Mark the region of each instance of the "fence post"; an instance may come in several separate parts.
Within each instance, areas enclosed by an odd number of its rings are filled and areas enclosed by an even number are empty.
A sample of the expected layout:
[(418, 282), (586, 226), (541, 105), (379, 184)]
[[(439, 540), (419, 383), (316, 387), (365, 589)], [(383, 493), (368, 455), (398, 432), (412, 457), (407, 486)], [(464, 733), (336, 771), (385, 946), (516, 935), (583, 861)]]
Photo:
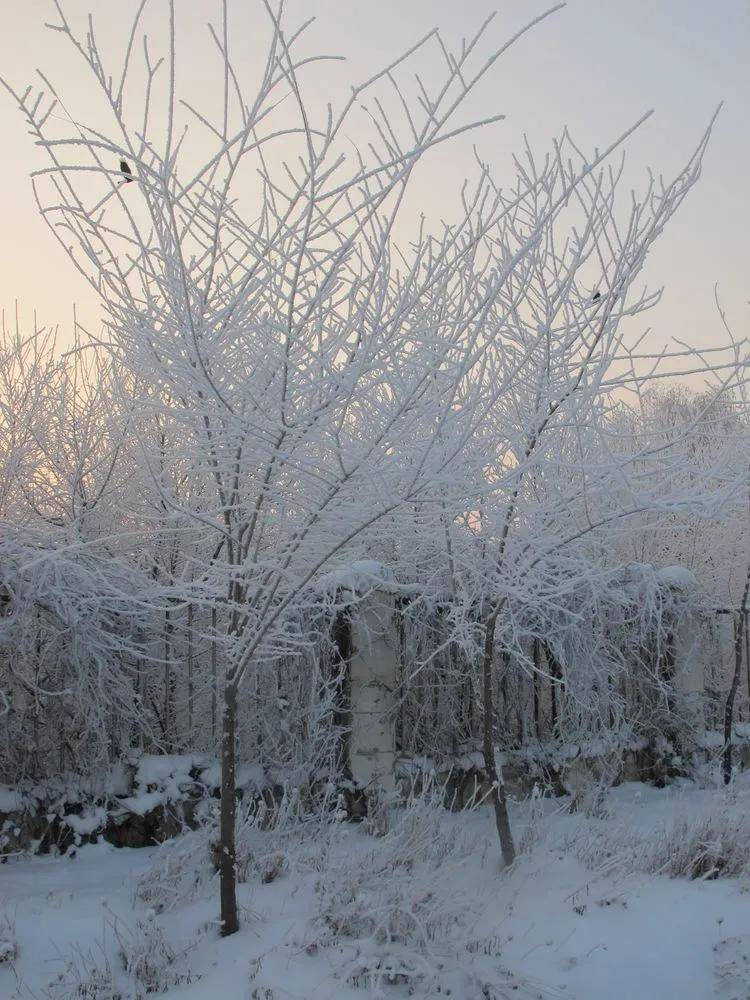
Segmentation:
[(698, 605), (690, 600), (689, 586), (678, 587), (673, 585), (672, 590), (682, 593), (685, 603), (675, 622), (673, 638), (674, 670), (673, 688), (681, 695), (685, 717), (695, 736), (699, 738), (706, 726), (705, 707), (705, 676), (711, 653), (709, 648), (710, 622), (706, 612)]
[(352, 608), (351, 709), (350, 763), (353, 780), (362, 788), (378, 786), (387, 794), (395, 792), (396, 726), (394, 692), (398, 683), (399, 654), (394, 595), (384, 590), (373, 590)]

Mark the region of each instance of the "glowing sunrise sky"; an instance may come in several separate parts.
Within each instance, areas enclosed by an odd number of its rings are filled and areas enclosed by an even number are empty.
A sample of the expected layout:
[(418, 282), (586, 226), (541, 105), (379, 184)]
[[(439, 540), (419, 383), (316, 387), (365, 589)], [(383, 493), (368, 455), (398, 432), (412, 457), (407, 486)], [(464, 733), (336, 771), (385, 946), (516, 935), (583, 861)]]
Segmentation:
[[(650, 285), (666, 284), (665, 300), (649, 315), (653, 348), (675, 337), (704, 346), (723, 338), (713, 299), (716, 281), (736, 335), (750, 335), (750, 0), (570, 0), (565, 8), (534, 29), (501, 59), (468, 102), (461, 120), (504, 113), (507, 119), (434, 156), (411, 195), (428, 215), (447, 216), (462, 178), (471, 171), (470, 146), (474, 141), (502, 184), (512, 178), (511, 156), (526, 132), (535, 150), (542, 152), (565, 125), (585, 149), (603, 148), (652, 106), (657, 112), (628, 143), (628, 181), (640, 185), (647, 165), (670, 176), (687, 158), (720, 100), (725, 102), (706, 159), (703, 177), (653, 252), (646, 273)], [(317, 16), (304, 44), (306, 51), (347, 55), (346, 63), (331, 63), (310, 77), (308, 98), (340, 104), (346, 88), (378, 70), (435, 25), (456, 45), (497, 6), (501, 7), (484, 45), (498, 45), (547, 5), (520, 0), (507, 0), (501, 5), (484, 0), (286, 0), (287, 25)], [(35, 307), (42, 322), (70, 331), (73, 302), (88, 325), (95, 329), (98, 305), (38, 215), (27, 175), (47, 163), (5, 91), (0, 92), (4, 182), (0, 186), (0, 305), (12, 312), (16, 299), (25, 318)], [(88, 122), (93, 111), (90, 83), (64, 37), (43, 27), (57, 18), (51, 0), (5, 0), (0, 48), (0, 73), (17, 89), (35, 81), (34, 69), (42, 68), (57, 84), (74, 119)], [(219, 20), (220, 4), (210, 0), (177, 0), (179, 55), (178, 85), (208, 101), (221, 90), (215, 65), (208, 57), (206, 22)], [(136, 1), (68, 0), (64, 6), (71, 21), (81, 27), (92, 10), (104, 50), (116, 54), (124, 44)], [(262, 57), (268, 22), (260, 0), (230, 0), (233, 58), (251, 71)], [(164, 40), (156, 21), (167, 5), (161, 0), (150, 0), (154, 49)]]

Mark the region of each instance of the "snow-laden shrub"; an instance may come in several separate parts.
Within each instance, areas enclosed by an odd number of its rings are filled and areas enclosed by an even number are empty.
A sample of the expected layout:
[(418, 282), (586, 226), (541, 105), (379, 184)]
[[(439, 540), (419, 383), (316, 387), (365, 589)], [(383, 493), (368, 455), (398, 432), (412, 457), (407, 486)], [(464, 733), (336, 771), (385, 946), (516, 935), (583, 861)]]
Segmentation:
[(156, 854), (152, 863), (137, 880), (134, 894), (135, 900), (159, 912), (190, 903), (208, 891), (215, 875), (215, 869), (212, 862), (212, 840), (215, 835), (213, 826), (205, 826), (162, 844)]
[(13, 963), (17, 957), (18, 951), (15, 922), (13, 918), (8, 914), (0, 915), (0, 965)]
[(374, 836), (384, 836), (388, 831), (390, 818), (388, 797), (384, 792), (381, 786), (376, 785), (373, 790), (368, 792), (366, 797), (367, 803), (367, 812), (363, 822), (363, 827), (366, 832)]
[(660, 836), (655, 837), (652, 843), (646, 842), (645, 862), (647, 871), (664, 874), (674, 877), (709, 878), (747, 876), (750, 872), (750, 825), (745, 815), (735, 809), (725, 810), (719, 809), (698, 817), (685, 816), (676, 820), (673, 825)]
[(48, 985), (44, 995), (50, 1000), (142, 1000), (147, 995), (166, 992), (176, 986), (190, 984), (196, 977), (184, 968), (184, 952), (178, 953), (170, 945), (156, 919), (156, 914), (152, 911), (132, 926), (113, 918), (109, 923), (118, 947), (119, 968), (111, 960), (103, 940), (97, 943), (96, 950), (75, 949), (65, 959), (60, 971)]
[(167, 940), (157, 920), (154, 912), (150, 911), (145, 918), (137, 921), (132, 927), (116, 922), (114, 928), (120, 951), (120, 958), (125, 972), (139, 990), (147, 994), (164, 992), (175, 986), (190, 983), (193, 979), (190, 973), (180, 969), (180, 961), (183, 956), (178, 954)]
[[(131, 561), (112, 557), (104, 544), (72, 545), (65, 528), (6, 527), (0, 535), (0, 588), (8, 599), (0, 618), (0, 672), (4, 677), (5, 714), (0, 732), (0, 776), (13, 786), (24, 779), (36, 781), (67, 772), (90, 776), (126, 754), (136, 733), (150, 743), (156, 739), (151, 715), (137, 692), (137, 675), (134, 665), (149, 660), (148, 638), (158, 619), (158, 598), (152, 578)], [(44, 691), (36, 691), (39, 676), (45, 676)], [(102, 693), (106, 691), (106, 710), (102, 710)]]
[(745, 877), (750, 875), (750, 829), (746, 808), (727, 796), (718, 796), (703, 812), (679, 815), (669, 824), (645, 833), (627, 825), (591, 827), (582, 835), (579, 830), (572, 844), (575, 855), (588, 866), (609, 872), (626, 873), (637, 871), (674, 877), (713, 879), (723, 877)]
[(545, 803), (541, 790), (538, 785), (534, 785), (528, 807), (526, 823), (518, 840), (518, 854), (530, 854), (542, 839), (544, 827)]
[[(265, 884), (275, 881), (292, 866), (301, 871), (320, 870), (324, 866), (329, 839), (326, 829), (336, 820), (335, 799), (325, 795), (313, 806), (304, 806), (296, 789), (271, 802), (261, 798), (253, 798), (239, 810), (236, 834), (236, 856), (237, 876), (239, 883), (257, 880)], [(152, 862), (135, 884), (134, 900), (159, 912), (192, 902), (210, 892), (218, 870), (218, 818), (215, 800), (208, 800), (201, 814), (201, 826), (159, 846)]]
[(292, 869), (299, 872), (322, 871), (326, 866), (332, 832), (346, 813), (337, 807), (339, 797), (333, 785), (324, 787), (316, 798), (303, 797), (297, 788), (285, 789), (279, 797), (273, 799), (269, 797), (250, 800), (238, 819), (236, 835), (236, 853), (238, 880), (242, 882), (257, 879), (264, 883), (272, 882), (283, 873)]
[(116, 973), (103, 951), (96, 953), (91, 950), (85, 952), (77, 948), (64, 961), (61, 969), (47, 987), (44, 994), (48, 1000), (138, 1000), (136, 993), (118, 984)]
[(572, 811), (579, 811), (589, 818), (598, 819), (605, 819), (608, 814), (606, 802), (609, 791), (615, 782), (621, 765), (620, 753), (603, 753), (595, 763), (582, 759), (573, 760), (565, 770), (562, 782), (565, 789), (571, 796), (570, 807)]
[(317, 883), (318, 913), (315, 938), (308, 942), (308, 948), (347, 946), (343, 976), (350, 984), (378, 990), (384, 984), (403, 983), (437, 988), (446, 969), (455, 965), (457, 955), (465, 951), (466, 929), (473, 912), (474, 898), (456, 890), (456, 871), (471, 850), (457, 827), (447, 828), (441, 794), (429, 792), (409, 800), (403, 810), (392, 818), (390, 830), (378, 838), (363, 852), (350, 853), (332, 863)]

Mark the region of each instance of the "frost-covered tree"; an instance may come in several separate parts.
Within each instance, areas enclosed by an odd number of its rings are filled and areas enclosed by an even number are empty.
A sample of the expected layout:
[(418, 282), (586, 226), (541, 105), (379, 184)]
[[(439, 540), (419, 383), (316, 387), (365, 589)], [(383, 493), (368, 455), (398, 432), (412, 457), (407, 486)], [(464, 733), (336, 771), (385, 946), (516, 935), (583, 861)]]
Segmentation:
[[(412, 610), (449, 603), (439, 647), (481, 659), (481, 684), (460, 681), (462, 711), (482, 719), (484, 761), (505, 861), (514, 855), (496, 751), (495, 686), (505, 681), (510, 656), (541, 676), (542, 660), (526, 646), (557, 629), (560, 650), (582, 616), (623, 600), (603, 554), (633, 519), (655, 510), (702, 509), (701, 487), (668, 482), (684, 435), (644, 443), (614, 420), (624, 394), (642, 395), (657, 373), (631, 336), (632, 322), (659, 297), (633, 288), (647, 253), (699, 175), (708, 132), (682, 172), (669, 185), (651, 178), (641, 194), (621, 200), (622, 163), (612, 163), (632, 129), (589, 157), (564, 133), (543, 159), (525, 149), (510, 187), (501, 189), (482, 160), (468, 165), (456, 221), (436, 225), (423, 218), (410, 233), (402, 216), (415, 170), (432, 147), (486, 122), (461, 123), (459, 110), (509, 43), (483, 57), (488, 25), (454, 51), (433, 31), (333, 107), (319, 108), (308, 98), (317, 59), (304, 53), (304, 27), (289, 31), (268, 3), (269, 48), (256, 89), (248, 91), (233, 52), (228, 6), (209, 34), (224, 95), (218, 107), (197, 107), (179, 91), (174, 2), (168, 3), (165, 57), (157, 57), (142, 33), (143, 2), (138, 7), (119, 63), (100, 49), (92, 19), (79, 36), (58, 3), (56, 29), (82, 59), (107, 113), (95, 127), (54, 112), (62, 100), (47, 76), (42, 91), (11, 92), (50, 163), (33, 177), (38, 201), (51, 230), (102, 301), (104, 328), (95, 345), (76, 345), (70, 365), (84, 380), (45, 395), (39, 435), (34, 395), (9, 444), (1, 502), (57, 532), (50, 567), (69, 558), (70, 579), (55, 591), (64, 605), (74, 588), (88, 594), (104, 553), (113, 574), (101, 591), (112, 648), (138, 660), (132, 676), (122, 666), (114, 715), (129, 718), (120, 696), (127, 680), (153, 746), (167, 750), (194, 748), (200, 723), (210, 732), (221, 702), (220, 908), (225, 935), (237, 930), (235, 831), (238, 728), (300, 771), (299, 753), (313, 775), (334, 742), (313, 733), (339, 693), (319, 669), (331, 624), (330, 569), (367, 555), (388, 562), (396, 581), (411, 584)], [(580, 726), (602, 710), (602, 647), (589, 635), (578, 641)], [(55, 378), (22, 348), (10, 360), (9, 397)], [(412, 60), (426, 57), (439, 65), (432, 83), (410, 76)], [(133, 613), (144, 639), (134, 651), (118, 616)], [(368, 133), (357, 148), (348, 137), (349, 123), (364, 110)], [(550, 682), (562, 684), (549, 643)], [(18, 576), (39, 562), (20, 555)]]
[[(582, 540), (608, 545), (630, 518), (652, 508), (702, 506), (701, 488), (686, 491), (670, 489), (666, 469), (682, 445), (679, 434), (656, 450), (616, 438), (607, 414), (622, 393), (639, 391), (659, 374), (650, 357), (639, 357), (638, 335), (633, 341), (631, 321), (658, 300), (659, 293), (634, 290), (634, 283), (652, 246), (699, 176), (710, 128), (683, 169), (670, 184), (650, 178), (643, 193), (620, 198), (622, 167), (600, 166), (565, 134), (551, 155), (540, 161), (529, 151), (519, 165), (518, 188), (503, 196), (508, 206), (492, 244), (493, 265), (499, 270), (531, 241), (532, 245), (486, 317), (488, 363), (486, 372), (494, 388), (484, 425), (492, 444), (486, 451), (488, 492), (482, 503), (484, 598), (483, 700), (485, 769), (492, 782), (498, 830), (508, 864), (514, 856), (501, 782), (494, 757), (493, 677), (496, 636), (511, 649), (516, 618), (560, 601), (564, 593), (595, 577)], [(738, 360), (731, 355), (715, 362), (732, 376)]]
[[(227, 10), (213, 35), (225, 84), (223, 106), (215, 113), (179, 104), (175, 83), (174, 4), (170, 5), (167, 61), (154, 60), (145, 42), (143, 68), (137, 67), (135, 42), (143, 5), (136, 12), (121, 74), (112, 72), (91, 25), (80, 41), (58, 5), (59, 30), (81, 54), (110, 109), (110, 131), (79, 126), (59, 137), (59, 117), (49, 117), (58, 95), (49, 81), (44, 94), (16, 94), (32, 130), (53, 161), (35, 180), (47, 220), (102, 299), (111, 356), (140, 384), (139, 413), (170, 424), (171, 440), (181, 442), (165, 454), (153, 478), (163, 503), (214, 540), (180, 594), (215, 603), (224, 629), (221, 845), (221, 897), (224, 934), (237, 930), (234, 848), (237, 698), (244, 683), (299, 646), (294, 614), (312, 599), (316, 577), (374, 524), (397, 511), (416, 512), (467, 488), (450, 470), (474, 430), (477, 399), (485, 393), (483, 325), (475, 319), (489, 309), (526, 247), (486, 284), (472, 264), (478, 247), (507, 208), (484, 172), (459, 224), (434, 234), (421, 227), (406, 253), (395, 248), (393, 230), (413, 169), (431, 146), (473, 126), (453, 124), (457, 110), (506, 46), (479, 62), (480, 32), (453, 55), (434, 32), (354, 91), (339, 111), (327, 110), (319, 124), (303, 95), (311, 59), (298, 55), (300, 31), (286, 32), (270, 6), (271, 44), (258, 92), (248, 99), (230, 54)], [(429, 45), (445, 66), (441, 80), (412, 94), (399, 82), (411, 57)], [(371, 141), (352, 155), (343, 131), (353, 112), (370, 99)], [(189, 467), (190, 490), (176, 490), (174, 469)], [(295, 106), (294, 116), (280, 119), (277, 109), (282, 94)], [(182, 128), (182, 111), (202, 133), (196, 142)], [(159, 114), (160, 74), (166, 74), (166, 112)], [(252, 178), (250, 213), (237, 199)]]

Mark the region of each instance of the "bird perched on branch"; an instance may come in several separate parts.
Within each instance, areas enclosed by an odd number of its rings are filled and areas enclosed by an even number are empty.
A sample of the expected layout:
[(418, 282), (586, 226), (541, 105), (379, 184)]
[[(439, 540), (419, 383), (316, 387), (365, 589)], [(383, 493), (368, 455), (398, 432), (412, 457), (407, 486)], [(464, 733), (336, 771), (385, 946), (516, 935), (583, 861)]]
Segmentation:
[(601, 298), (601, 294), (598, 290), (593, 293), (591, 300), (592, 302), (596, 302)]
[(126, 183), (134, 181), (133, 173), (128, 163), (124, 159), (120, 159), (120, 171), (124, 177)]

